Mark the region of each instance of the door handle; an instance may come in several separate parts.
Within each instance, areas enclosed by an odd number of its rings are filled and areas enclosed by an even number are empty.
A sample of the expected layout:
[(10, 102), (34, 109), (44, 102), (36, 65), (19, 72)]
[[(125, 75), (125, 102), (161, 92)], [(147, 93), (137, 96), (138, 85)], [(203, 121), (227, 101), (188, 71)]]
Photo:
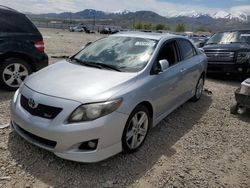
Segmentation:
[(186, 68), (183, 68), (179, 71), (182, 73), (186, 71)]

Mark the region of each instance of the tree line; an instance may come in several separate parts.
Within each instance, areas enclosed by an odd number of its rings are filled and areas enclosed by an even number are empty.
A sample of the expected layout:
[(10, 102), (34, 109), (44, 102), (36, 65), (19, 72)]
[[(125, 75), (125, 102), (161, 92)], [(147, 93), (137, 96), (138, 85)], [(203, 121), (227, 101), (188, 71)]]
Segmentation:
[[(163, 30), (170, 30), (168, 31), (172, 30), (176, 32), (183, 32), (187, 31), (187, 26), (183, 23), (177, 23), (175, 27), (173, 28), (172, 28), (169, 26), (165, 24), (159, 23), (161, 24), (156, 24), (156, 25), (151, 23), (147, 23), (139, 22), (134, 25), (134, 29), (141, 30), (158, 30), (156, 31)], [(202, 27), (204, 26), (200, 26), (195, 29), (196, 32), (212, 32), (212, 30), (208, 28)]]

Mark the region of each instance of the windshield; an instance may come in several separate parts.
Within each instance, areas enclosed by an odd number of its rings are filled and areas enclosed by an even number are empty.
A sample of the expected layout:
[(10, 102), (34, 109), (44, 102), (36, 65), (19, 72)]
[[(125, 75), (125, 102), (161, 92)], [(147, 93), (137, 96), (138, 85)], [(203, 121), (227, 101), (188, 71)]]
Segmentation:
[(232, 43), (249, 43), (250, 45), (250, 31), (234, 31), (230, 32), (220, 32), (215, 34), (208, 40), (207, 44), (215, 44)]
[(93, 43), (78, 53), (74, 58), (79, 60), (84, 63), (84, 62), (93, 63), (103, 64), (114, 67), (119, 70), (125, 72), (137, 72), (141, 70), (145, 67), (149, 60), (158, 42), (155, 40), (141, 38), (129, 37), (121, 37), (111, 36), (106, 38), (101, 39)]

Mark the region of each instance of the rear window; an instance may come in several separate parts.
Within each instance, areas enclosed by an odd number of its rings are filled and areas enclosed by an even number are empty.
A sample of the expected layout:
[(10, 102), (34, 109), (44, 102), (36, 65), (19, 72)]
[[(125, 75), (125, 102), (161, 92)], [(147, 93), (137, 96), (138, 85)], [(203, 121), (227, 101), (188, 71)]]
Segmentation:
[(13, 33), (34, 33), (38, 34), (39, 32), (32, 22), (24, 15), (22, 14), (9, 11), (5, 10), (0, 10), (0, 33), (6, 32)]

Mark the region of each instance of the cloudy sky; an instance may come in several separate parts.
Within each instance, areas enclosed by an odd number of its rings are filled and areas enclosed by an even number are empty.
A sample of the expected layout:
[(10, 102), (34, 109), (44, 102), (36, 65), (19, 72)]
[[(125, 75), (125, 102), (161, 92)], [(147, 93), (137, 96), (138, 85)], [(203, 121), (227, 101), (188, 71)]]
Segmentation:
[(22, 12), (42, 13), (46, 13), (53, 12), (58, 13), (68, 11), (75, 12), (80, 11), (86, 9), (90, 9), (102, 10), (108, 12), (112, 12), (122, 10), (128, 10), (132, 11), (143, 10), (149, 10), (154, 11), (161, 15), (165, 16), (169, 16), (174, 15), (179, 12), (196, 11), (204, 13), (213, 13), (222, 10), (232, 12), (244, 12), (250, 14), (250, 0), (176, 0), (113, 0), (51, 0), (0, 0), (0, 4), (16, 9)]

